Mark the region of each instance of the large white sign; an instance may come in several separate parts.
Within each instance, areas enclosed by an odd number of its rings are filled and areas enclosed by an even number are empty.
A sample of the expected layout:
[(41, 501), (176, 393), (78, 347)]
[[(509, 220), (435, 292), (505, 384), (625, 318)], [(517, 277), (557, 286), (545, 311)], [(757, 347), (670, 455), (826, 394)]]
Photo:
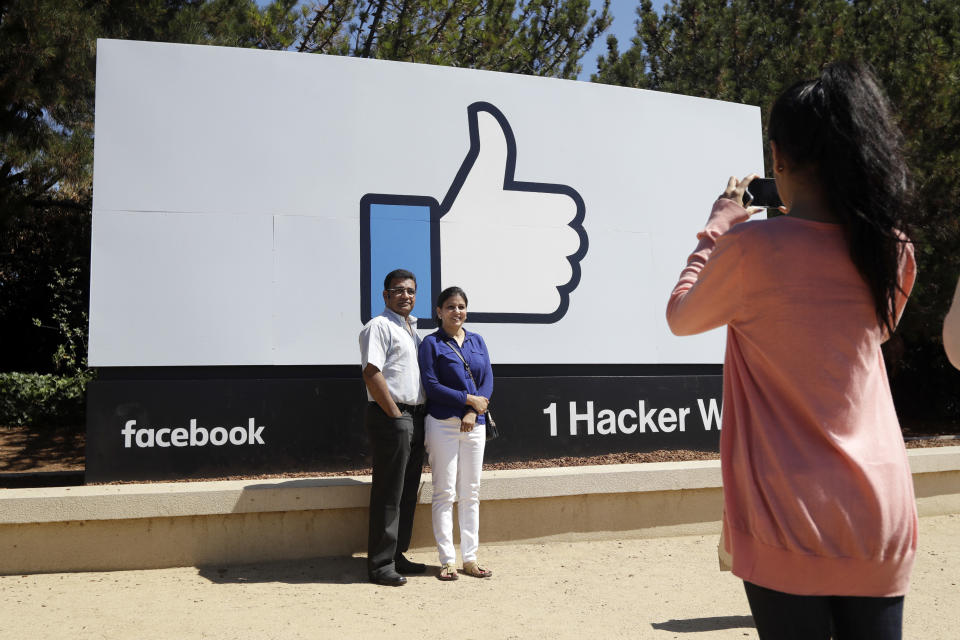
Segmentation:
[(357, 336), (363, 320), (382, 311), (382, 280), (387, 271), (400, 266), (416, 272), (419, 292), (415, 315), (430, 318), (434, 292), (454, 284), (467, 290), (471, 327), (485, 336), (495, 363), (719, 363), (723, 355), (722, 331), (680, 339), (669, 333), (664, 316), (667, 298), (714, 200), (730, 176), (763, 171), (760, 113), (756, 107), (587, 83), (452, 68), (284, 52), (105, 40), (98, 42), (89, 362), (93, 366), (303, 365), (357, 364)]

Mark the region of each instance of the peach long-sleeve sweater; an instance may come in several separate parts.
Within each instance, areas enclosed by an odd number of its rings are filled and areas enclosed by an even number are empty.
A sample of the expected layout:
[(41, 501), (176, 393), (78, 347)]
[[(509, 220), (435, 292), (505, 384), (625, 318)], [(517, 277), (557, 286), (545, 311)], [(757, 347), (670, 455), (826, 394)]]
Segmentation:
[[(727, 325), (721, 445), (727, 547), (733, 556), (733, 573), (748, 582), (783, 592), (805, 595), (896, 596), (907, 592), (917, 541), (917, 521), (911, 473), (879, 346), (886, 337), (878, 323), (869, 289), (851, 261), (841, 225), (784, 217), (748, 222), (745, 210), (730, 199), (719, 199), (668, 303), (667, 319), (674, 334), (688, 335)], [(912, 245), (907, 243), (901, 261), (901, 286), (908, 296), (916, 276)], [(897, 319), (907, 298), (897, 300)]]

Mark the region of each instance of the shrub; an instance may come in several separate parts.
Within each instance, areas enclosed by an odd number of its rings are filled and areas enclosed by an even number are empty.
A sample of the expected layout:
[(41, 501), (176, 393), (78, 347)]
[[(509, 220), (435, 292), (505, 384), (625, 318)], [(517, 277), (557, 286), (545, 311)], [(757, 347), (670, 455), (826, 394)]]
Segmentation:
[(52, 374), (22, 373), (0, 373), (0, 425), (18, 425), (42, 427), (67, 426), (81, 426), (85, 424), (85, 414), (86, 400), (85, 393), (87, 382), (93, 378), (93, 373), (80, 371), (73, 375), (60, 376)]

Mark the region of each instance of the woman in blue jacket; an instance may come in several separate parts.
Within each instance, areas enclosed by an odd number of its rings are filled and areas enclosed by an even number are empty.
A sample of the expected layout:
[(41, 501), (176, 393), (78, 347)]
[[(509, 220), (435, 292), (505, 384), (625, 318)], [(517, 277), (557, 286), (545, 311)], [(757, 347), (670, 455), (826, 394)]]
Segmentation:
[(432, 522), (441, 564), (440, 580), (457, 580), (456, 553), (453, 541), (453, 505), (459, 496), (459, 522), (463, 573), (482, 578), (490, 577), (493, 572), (477, 563), (479, 519), (479, 493), (485, 438), (484, 414), (493, 389), (493, 378), (490, 358), (484, 341), (479, 334), (467, 331), (463, 327), (467, 317), (467, 295), (458, 287), (449, 287), (438, 296), (436, 312), (441, 327), (423, 340), (419, 348), (419, 363), (422, 382), (427, 398), (427, 415), (425, 421), (425, 438), (433, 482)]

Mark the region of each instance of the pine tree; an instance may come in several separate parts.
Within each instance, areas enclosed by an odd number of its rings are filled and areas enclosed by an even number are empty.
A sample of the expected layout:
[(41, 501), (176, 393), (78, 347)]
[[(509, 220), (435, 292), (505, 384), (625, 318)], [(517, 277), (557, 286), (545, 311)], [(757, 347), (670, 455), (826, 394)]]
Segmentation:
[(303, 35), (296, 48), (300, 51), (425, 63), (574, 79), (581, 69), (579, 61), (611, 21), (606, 0), (599, 14), (591, 9), (588, 0), (324, 0), (315, 4), (307, 20)]

